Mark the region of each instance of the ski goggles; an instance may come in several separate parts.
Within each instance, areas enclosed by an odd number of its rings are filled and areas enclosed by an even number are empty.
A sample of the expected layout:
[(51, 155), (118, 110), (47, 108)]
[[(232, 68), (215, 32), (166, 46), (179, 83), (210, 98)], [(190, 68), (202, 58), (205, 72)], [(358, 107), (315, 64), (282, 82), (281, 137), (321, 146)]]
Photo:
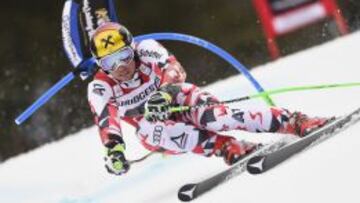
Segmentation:
[(100, 59), (98, 59), (98, 65), (106, 72), (110, 72), (115, 71), (118, 67), (127, 65), (133, 60), (134, 56), (134, 52), (132, 48), (128, 46), (127, 46), (115, 52)]

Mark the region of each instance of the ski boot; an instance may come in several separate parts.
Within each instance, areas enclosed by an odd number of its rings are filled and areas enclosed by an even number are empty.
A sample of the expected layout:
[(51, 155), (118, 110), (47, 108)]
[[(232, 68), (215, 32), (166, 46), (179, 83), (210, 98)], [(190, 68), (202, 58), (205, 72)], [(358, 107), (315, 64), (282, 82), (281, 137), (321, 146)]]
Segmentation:
[(336, 119), (334, 118), (336, 117), (327, 118), (315, 117), (311, 118), (306, 115), (299, 112), (295, 112), (290, 118), (290, 123), (293, 123), (295, 133), (294, 131), (294, 133), (300, 137), (304, 137), (308, 135), (312, 132), (330, 122)]
[(222, 157), (223, 157), (226, 164), (231, 165), (232, 165), (240, 160), (250, 153), (255, 151), (262, 146), (261, 144), (253, 143), (244, 141), (244, 140), (239, 141), (232, 137), (224, 136), (219, 136), (216, 141), (215, 146), (215, 156)]

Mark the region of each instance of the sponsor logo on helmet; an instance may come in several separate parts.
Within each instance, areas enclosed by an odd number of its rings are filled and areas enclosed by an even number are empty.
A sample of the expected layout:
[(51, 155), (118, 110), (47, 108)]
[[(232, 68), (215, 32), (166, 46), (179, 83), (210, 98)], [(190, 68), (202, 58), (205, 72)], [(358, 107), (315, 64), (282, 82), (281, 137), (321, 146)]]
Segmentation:
[(124, 37), (116, 30), (106, 30), (104, 31), (99, 33), (94, 36), (94, 42), (96, 50), (96, 56), (98, 57), (102, 57), (113, 53), (118, 50), (122, 48), (126, 45), (124, 41)]

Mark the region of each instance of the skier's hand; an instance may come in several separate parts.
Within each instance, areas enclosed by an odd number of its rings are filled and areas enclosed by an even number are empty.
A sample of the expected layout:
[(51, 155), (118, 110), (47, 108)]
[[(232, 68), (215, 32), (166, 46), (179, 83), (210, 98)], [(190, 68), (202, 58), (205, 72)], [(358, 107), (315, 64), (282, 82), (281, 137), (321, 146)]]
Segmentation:
[(171, 113), (169, 109), (172, 99), (171, 95), (167, 93), (162, 91), (157, 91), (159, 92), (154, 93), (146, 103), (145, 106), (145, 111), (144, 115), (147, 120), (152, 122), (159, 121), (164, 121), (168, 119), (170, 117)]
[(124, 153), (125, 149), (124, 144), (116, 144), (113, 148), (109, 149), (107, 149), (107, 154), (105, 158), (105, 166), (108, 172), (112, 174), (119, 175), (121, 175), (125, 173), (129, 170), (130, 166), (129, 162), (126, 159)]

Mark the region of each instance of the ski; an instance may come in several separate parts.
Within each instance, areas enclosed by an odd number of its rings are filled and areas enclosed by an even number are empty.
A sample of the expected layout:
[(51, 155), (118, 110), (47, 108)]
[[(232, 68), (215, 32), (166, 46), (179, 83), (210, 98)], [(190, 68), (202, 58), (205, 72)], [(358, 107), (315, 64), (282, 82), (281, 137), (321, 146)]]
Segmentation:
[(289, 138), (285, 136), (285, 138), (279, 140), (273, 143), (264, 146), (252, 153), (245, 157), (230, 168), (217, 174), (210, 177), (200, 182), (183, 185), (178, 192), (178, 198), (182, 201), (190, 201), (196, 198), (217, 186), (228, 181), (229, 180), (243, 173), (246, 169), (246, 164), (248, 160), (255, 156), (261, 155), (275, 151), (291, 142)]
[(305, 137), (298, 140), (294, 142), (288, 144), (280, 149), (276, 151), (251, 157), (247, 163), (247, 171), (251, 174), (260, 174), (265, 172), (273, 168), (284, 161), (289, 159), (294, 155), (304, 151), (322, 142), (335, 135), (358, 122), (360, 119), (360, 108), (350, 113), (337, 119), (316, 130)]

